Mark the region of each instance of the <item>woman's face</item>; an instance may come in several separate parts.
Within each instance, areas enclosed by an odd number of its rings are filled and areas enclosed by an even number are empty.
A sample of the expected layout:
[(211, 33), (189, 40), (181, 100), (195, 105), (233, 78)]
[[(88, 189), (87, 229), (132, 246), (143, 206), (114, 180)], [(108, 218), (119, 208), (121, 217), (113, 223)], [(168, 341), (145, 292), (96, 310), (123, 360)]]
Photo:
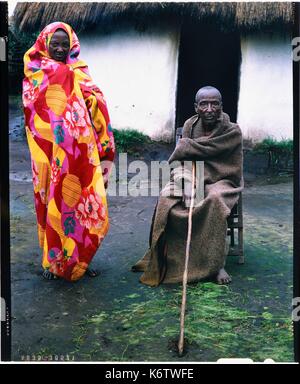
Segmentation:
[(57, 61), (65, 63), (70, 49), (70, 43), (68, 34), (63, 30), (62, 29), (58, 29), (53, 35), (50, 42), (49, 47), (49, 54), (51, 58)]

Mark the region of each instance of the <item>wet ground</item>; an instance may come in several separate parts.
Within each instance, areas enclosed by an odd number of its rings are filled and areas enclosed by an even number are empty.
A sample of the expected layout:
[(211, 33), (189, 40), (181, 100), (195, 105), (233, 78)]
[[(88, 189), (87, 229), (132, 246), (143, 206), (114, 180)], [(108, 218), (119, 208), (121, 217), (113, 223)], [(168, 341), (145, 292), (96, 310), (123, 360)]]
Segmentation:
[(96, 278), (85, 277), (74, 284), (60, 280), (46, 282), (41, 276), (41, 257), (37, 239), (28, 149), (22, 133), (16, 126), (19, 116), (17, 112), (11, 120), (10, 163), (11, 256), (12, 270), (12, 360), (60, 359), (106, 361), (215, 361), (222, 357), (249, 357), (258, 362), (270, 357), (277, 361), (293, 361), (293, 346), (291, 318), (292, 278), (292, 213), (293, 209), (292, 182), (272, 184), (273, 179), (265, 180), (250, 177), (243, 195), (245, 230), (244, 228), (246, 264), (238, 265), (235, 257), (229, 257), (227, 269), (234, 279), (230, 287), (218, 286), (211, 282), (192, 284), (188, 287), (188, 309), (186, 317), (186, 354), (180, 359), (173, 346), (179, 334), (180, 286), (163, 286), (150, 288), (138, 283), (139, 274), (130, 272), (131, 266), (143, 255), (147, 248), (150, 224), (156, 197), (109, 197), (109, 210), (111, 221), (110, 231), (94, 259), (93, 266), (100, 269), (101, 275)]

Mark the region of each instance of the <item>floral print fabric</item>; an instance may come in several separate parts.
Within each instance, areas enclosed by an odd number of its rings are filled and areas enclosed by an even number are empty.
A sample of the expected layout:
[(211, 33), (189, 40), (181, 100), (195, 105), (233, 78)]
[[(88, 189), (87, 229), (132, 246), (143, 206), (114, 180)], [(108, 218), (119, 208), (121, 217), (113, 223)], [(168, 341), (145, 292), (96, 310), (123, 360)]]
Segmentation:
[[(47, 26), (39, 35), (33, 47), (24, 54), (23, 100), (26, 131), (31, 157), (35, 205), (37, 219), (39, 243), (43, 251), (42, 266), (51, 272), (70, 281), (78, 280), (85, 272), (108, 230), (109, 224), (106, 196), (106, 189), (111, 166), (115, 152), (113, 136), (106, 104), (101, 91), (93, 83), (86, 64), (78, 58), (80, 47), (77, 36), (69, 25), (58, 21)], [(70, 50), (65, 64), (50, 58), (48, 49), (51, 38), (57, 29), (62, 29), (68, 34), (70, 41)]]

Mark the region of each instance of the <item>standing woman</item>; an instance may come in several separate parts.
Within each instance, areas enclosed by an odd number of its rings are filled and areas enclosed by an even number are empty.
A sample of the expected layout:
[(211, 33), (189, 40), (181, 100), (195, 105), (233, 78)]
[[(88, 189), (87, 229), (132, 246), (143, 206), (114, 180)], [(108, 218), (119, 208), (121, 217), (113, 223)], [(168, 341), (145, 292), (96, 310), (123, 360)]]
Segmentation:
[(24, 54), (23, 100), (26, 130), (32, 165), (35, 207), (36, 211), (39, 243), (43, 253), (42, 265), (44, 269), (43, 277), (50, 279), (61, 277), (70, 281), (79, 280), (86, 272), (91, 276), (98, 274), (88, 267), (109, 228), (106, 194), (107, 183), (115, 153), (114, 142), (107, 109), (102, 92), (93, 84), (86, 63), (78, 59), (80, 48), (77, 36), (69, 25), (61, 22), (50, 23), (41, 33), (33, 46)]

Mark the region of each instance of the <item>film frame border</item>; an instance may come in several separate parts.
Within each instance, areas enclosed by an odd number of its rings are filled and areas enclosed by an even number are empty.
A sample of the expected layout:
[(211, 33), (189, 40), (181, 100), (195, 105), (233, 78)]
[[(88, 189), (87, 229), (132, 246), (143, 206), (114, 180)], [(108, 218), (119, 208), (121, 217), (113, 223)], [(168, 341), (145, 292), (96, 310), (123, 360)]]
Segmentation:
[[(9, 158), (8, 125), (8, 72), (7, 49), (5, 55), (5, 60), (0, 60), (0, 82), (2, 91), (0, 94), (1, 142), (0, 146), (1, 170), (1, 181), (0, 185), (1, 203), (1, 238), (1, 296), (5, 299), (6, 320), (1, 322), (1, 361), (11, 361), (11, 316), (10, 259), (10, 234), (9, 211)], [(300, 190), (300, 179), (299, 174), (300, 168), (299, 147), (300, 133), (300, 118), (299, 114), (300, 106), (300, 62), (293, 61), (293, 114), (294, 136), (294, 231), (293, 242), (294, 254), (293, 259), (294, 297), (300, 297)], [(0, 37), (8, 37), (8, 2), (0, 1)], [(300, 362), (300, 321), (294, 321), (294, 354), (296, 362)], [(294, 1), (294, 16), (293, 37), (300, 36), (300, 3)]]
[(0, 99), (0, 122), (1, 130), (0, 153), (1, 165), (0, 169), (1, 175), (0, 191), (1, 195), (1, 237), (1, 251), (0, 255), (1, 261), (1, 314), (4, 318), (4, 321), (1, 321), (1, 361), (11, 361), (11, 290), (10, 285), (11, 281), (10, 276), (10, 240), (9, 211), (9, 169), (8, 114), (8, 56), (7, 52), (8, 22), (8, 2), (0, 1), (0, 30), (1, 46), (0, 69), (0, 82), (1, 86)]

